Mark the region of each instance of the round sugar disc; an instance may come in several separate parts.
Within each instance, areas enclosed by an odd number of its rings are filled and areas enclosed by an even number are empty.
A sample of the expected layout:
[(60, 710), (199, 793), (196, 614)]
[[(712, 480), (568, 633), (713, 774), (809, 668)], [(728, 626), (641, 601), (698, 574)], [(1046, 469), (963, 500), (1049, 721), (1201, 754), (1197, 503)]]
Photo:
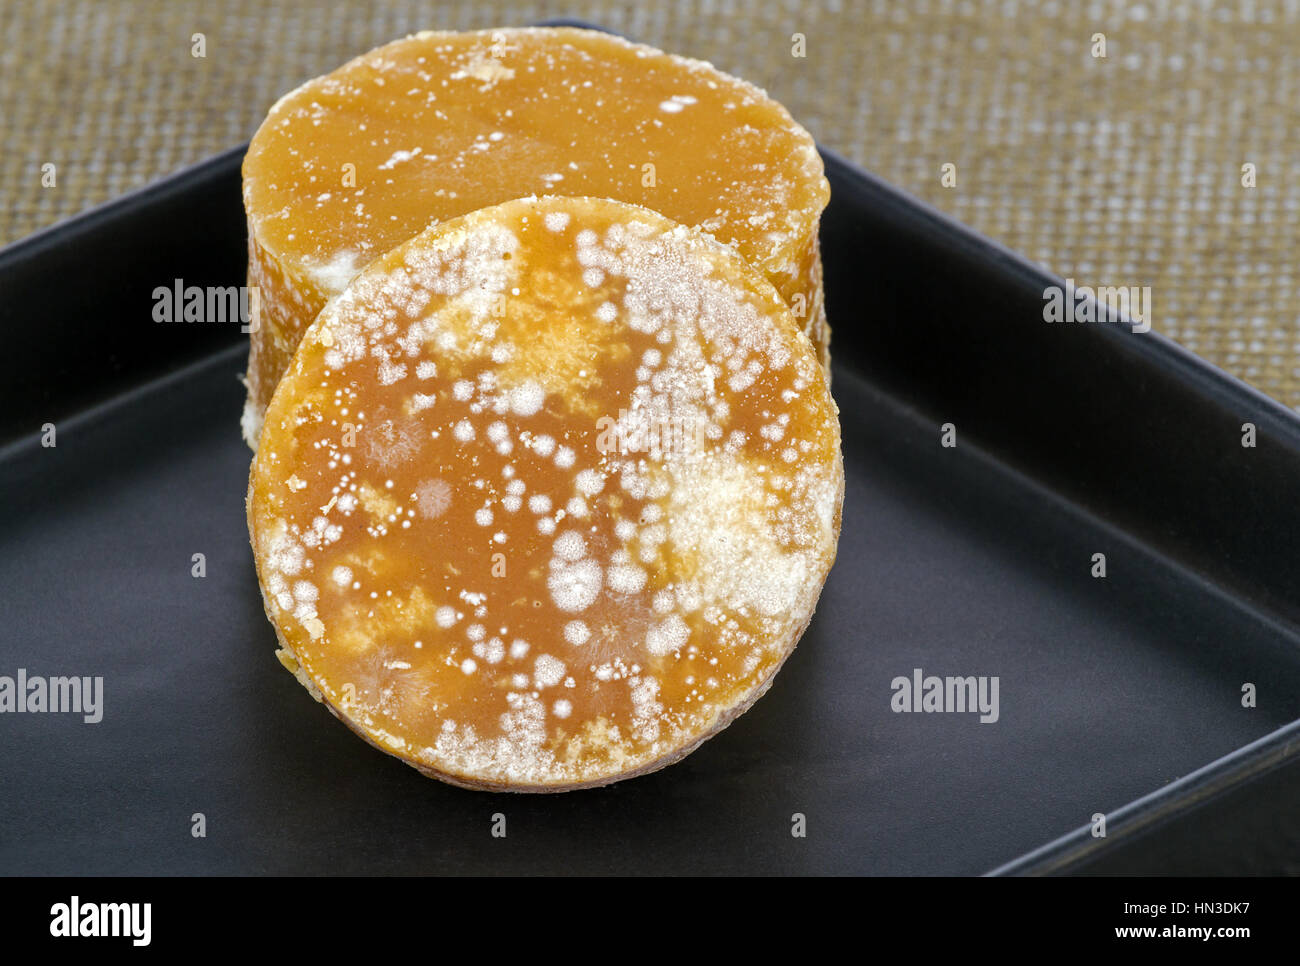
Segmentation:
[(837, 413), (814, 349), (774, 287), (726, 246), (644, 208), (604, 199), (543, 197), (509, 201), (430, 228), (372, 264), (312, 323), (271, 403), (251, 474), (248, 509), (252, 542), (268, 614), (282, 643), (282, 659), (330, 709), (370, 742), (433, 776), (471, 787), (551, 792), (606, 783), (669, 764), (721, 729), (764, 692), (806, 627), (835, 554), (844, 484)]

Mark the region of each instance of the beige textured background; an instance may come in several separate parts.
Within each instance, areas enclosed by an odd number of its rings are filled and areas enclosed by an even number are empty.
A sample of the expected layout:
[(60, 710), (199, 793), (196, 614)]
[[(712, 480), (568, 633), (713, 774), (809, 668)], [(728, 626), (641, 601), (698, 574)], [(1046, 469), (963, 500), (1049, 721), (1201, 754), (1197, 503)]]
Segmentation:
[[(637, 0), (573, 0), (567, 3), (312, 2), (149, 0), (0, 0), (0, 243), (5, 243), (246, 140), (279, 94), (373, 46), (416, 29), (514, 26), (553, 16), (579, 16), (672, 51), (701, 57), (767, 88), (823, 143), (1055, 271), (1092, 284), (1152, 286), (1155, 328), (1291, 406), (1300, 406), (1300, 302), (1296, 256), (1300, 234), (1300, 2), (1121, 2), (984, 0), (916, 0), (910, 4), (844, 0), (700, 0), (668, 4)], [(57, 164), (58, 186), (41, 188), (41, 164)], [(791, 57), (791, 33), (807, 35), (807, 58)], [(207, 58), (191, 57), (191, 34), (206, 34)], [(1107, 58), (1091, 57), (1091, 36), (1106, 33)], [(940, 168), (957, 164), (957, 187), (940, 186)], [(1257, 166), (1257, 188), (1241, 186), (1242, 164)]]

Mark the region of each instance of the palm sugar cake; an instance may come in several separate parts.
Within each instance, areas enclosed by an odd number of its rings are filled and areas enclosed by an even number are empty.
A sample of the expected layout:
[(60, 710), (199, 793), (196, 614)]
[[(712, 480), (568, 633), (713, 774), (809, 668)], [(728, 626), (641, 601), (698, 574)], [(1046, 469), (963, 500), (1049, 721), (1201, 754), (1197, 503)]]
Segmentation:
[(552, 792), (607, 783), (669, 765), (728, 724), (766, 690), (806, 627), (835, 554), (844, 484), (837, 413), (814, 349), (775, 288), (727, 246), (649, 210), (605, 199), (545, 197), (514, 200), (435, 225), (372, 263), (310, 326), (269, 407), (249, 481), (248, 520), (266, 610), (281, 643), (280, 659), (318, 699), (366, 740), (433, 777), (474, 788)]
[(276, 103), (253, 138), (243, 165), (243, 191), (249, 235), (249, 284), (260, 290), (260, 326), (251, 339), (244, 435), (254, 446), (263, 412), (303, 333), (328, 298), (338, 294), (367, 263), (436, 222), (525, 195), (589, 195), (643, 205), (683, 224), (698, 226), (736, 249), (776, 287), (828, 362), (817, 228), (830, 193), (812, 137), (760, 89), (709, 66), (595, 31), (566, 28), (526, 28), (462, 33), (428, 31), (382, 46), (293, 91)]

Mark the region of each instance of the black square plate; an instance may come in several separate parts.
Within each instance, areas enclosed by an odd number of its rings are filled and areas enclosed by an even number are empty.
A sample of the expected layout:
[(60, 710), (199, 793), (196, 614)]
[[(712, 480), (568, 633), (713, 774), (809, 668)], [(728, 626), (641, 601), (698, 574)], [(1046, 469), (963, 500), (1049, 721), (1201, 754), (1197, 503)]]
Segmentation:
[[(74, 714), (0, 714), (0, 871), (7, 873), (985, 873), (1141, 868), (1144, 844), (1271, 780), (1294, 789), (1300, 748), (1300, 515), (1300, 424), (1295, 415), (1152, 333), (1136, 334), (1119, 321), (1046, 324), (1043, 289), (1060, 281), (828, 153), (833, 196), (822, 238), (848, 484), (840, 553), (811, 628), (768, 695), (728, 730), (671, 769), (601, 790), (545, 797), (475, 794), (430, 781), (356, 740), (279, 667), (255, 582), (243, 505), (250, 455), (239, 435), (245, 341), (234, 318), (223, 323), (154, 322), (155, 287), (242, 285), (245, 260), (238, 149), (0, 252), (0, 386), (0, 675), (103, 675), (103, 721), (90, 725)], [(992, 724), (972, 714), (895, 713), (891, 681), (927, 674), (998, 676), (1000, 715)], [(1263, 807), (1267, 841), (1217, 871), (1277, 870), (1297, 860), (1296, 802), (1272, 791), (1215, 819)], [(506, 839), (489, 834), (496, 812), (508, 816)], [(1107, 837), (1090, 834), (1094, 814), (1107, 815)], [(191, 576), (193, 554), (206, 555), (206, 577)], [(57, 446), (41, 446), (43, 424), (55, 424)], [(1254, 423), (1257, 446), (1242, 447), (1243, 423)], [(1095, 553), (1106, 554), (1107, 576), (1091, 576)], [(191, 836), (193, 814), (205, 815), (206, 838)], [(806, 838), (791, 835), (793, 814), (806, 816)], [(1243, 685), (1256, 687), (1256, 707), (1243, 707)], [(956, 447), (942, 446), (944, 424), (955, 430)]]

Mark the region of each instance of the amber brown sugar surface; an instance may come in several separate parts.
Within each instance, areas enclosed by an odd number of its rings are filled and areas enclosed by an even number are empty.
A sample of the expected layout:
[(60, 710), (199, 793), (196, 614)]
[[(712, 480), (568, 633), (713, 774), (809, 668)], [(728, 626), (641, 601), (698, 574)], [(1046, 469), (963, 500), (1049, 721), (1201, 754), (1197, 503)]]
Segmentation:
[(813, 349), (775, 290), (731, 252), (701, 233), (634, 206), (598, 199), (548, 198), (512, 201), (432, 228), (373, 264), (312, 324), (269, 409), (250, 479), (249, 517), (261, 586), (290, 670), (372, 743), (437, 777), (478, 787), (549, 791), (604, 783), (674, 761), (733, 718), (765, 689), (809, 621), (835, 552), (843, 485), (837, 413)]
[(773, 283), (823, 354), (828, 337), (821, 294), (816, 226), (830, 194), (812, 137), (761, 90), (709, 66), (596, 32), (566, 28), (530, 28), (466, 33), (424, 33), (388, 44), (300, 87), (277, 102), (252, 140), (243, 168), (250, 251), (249, 283), (260, 290), (261, 328), (252, 338), (245, 434), (254, 443), (262, 413), (303, 332), (319, 310), (369, 262), (436, 222), (527, 194), (596, 195), (643, 205), (682, 223), (700, 227), (734, 248)]

